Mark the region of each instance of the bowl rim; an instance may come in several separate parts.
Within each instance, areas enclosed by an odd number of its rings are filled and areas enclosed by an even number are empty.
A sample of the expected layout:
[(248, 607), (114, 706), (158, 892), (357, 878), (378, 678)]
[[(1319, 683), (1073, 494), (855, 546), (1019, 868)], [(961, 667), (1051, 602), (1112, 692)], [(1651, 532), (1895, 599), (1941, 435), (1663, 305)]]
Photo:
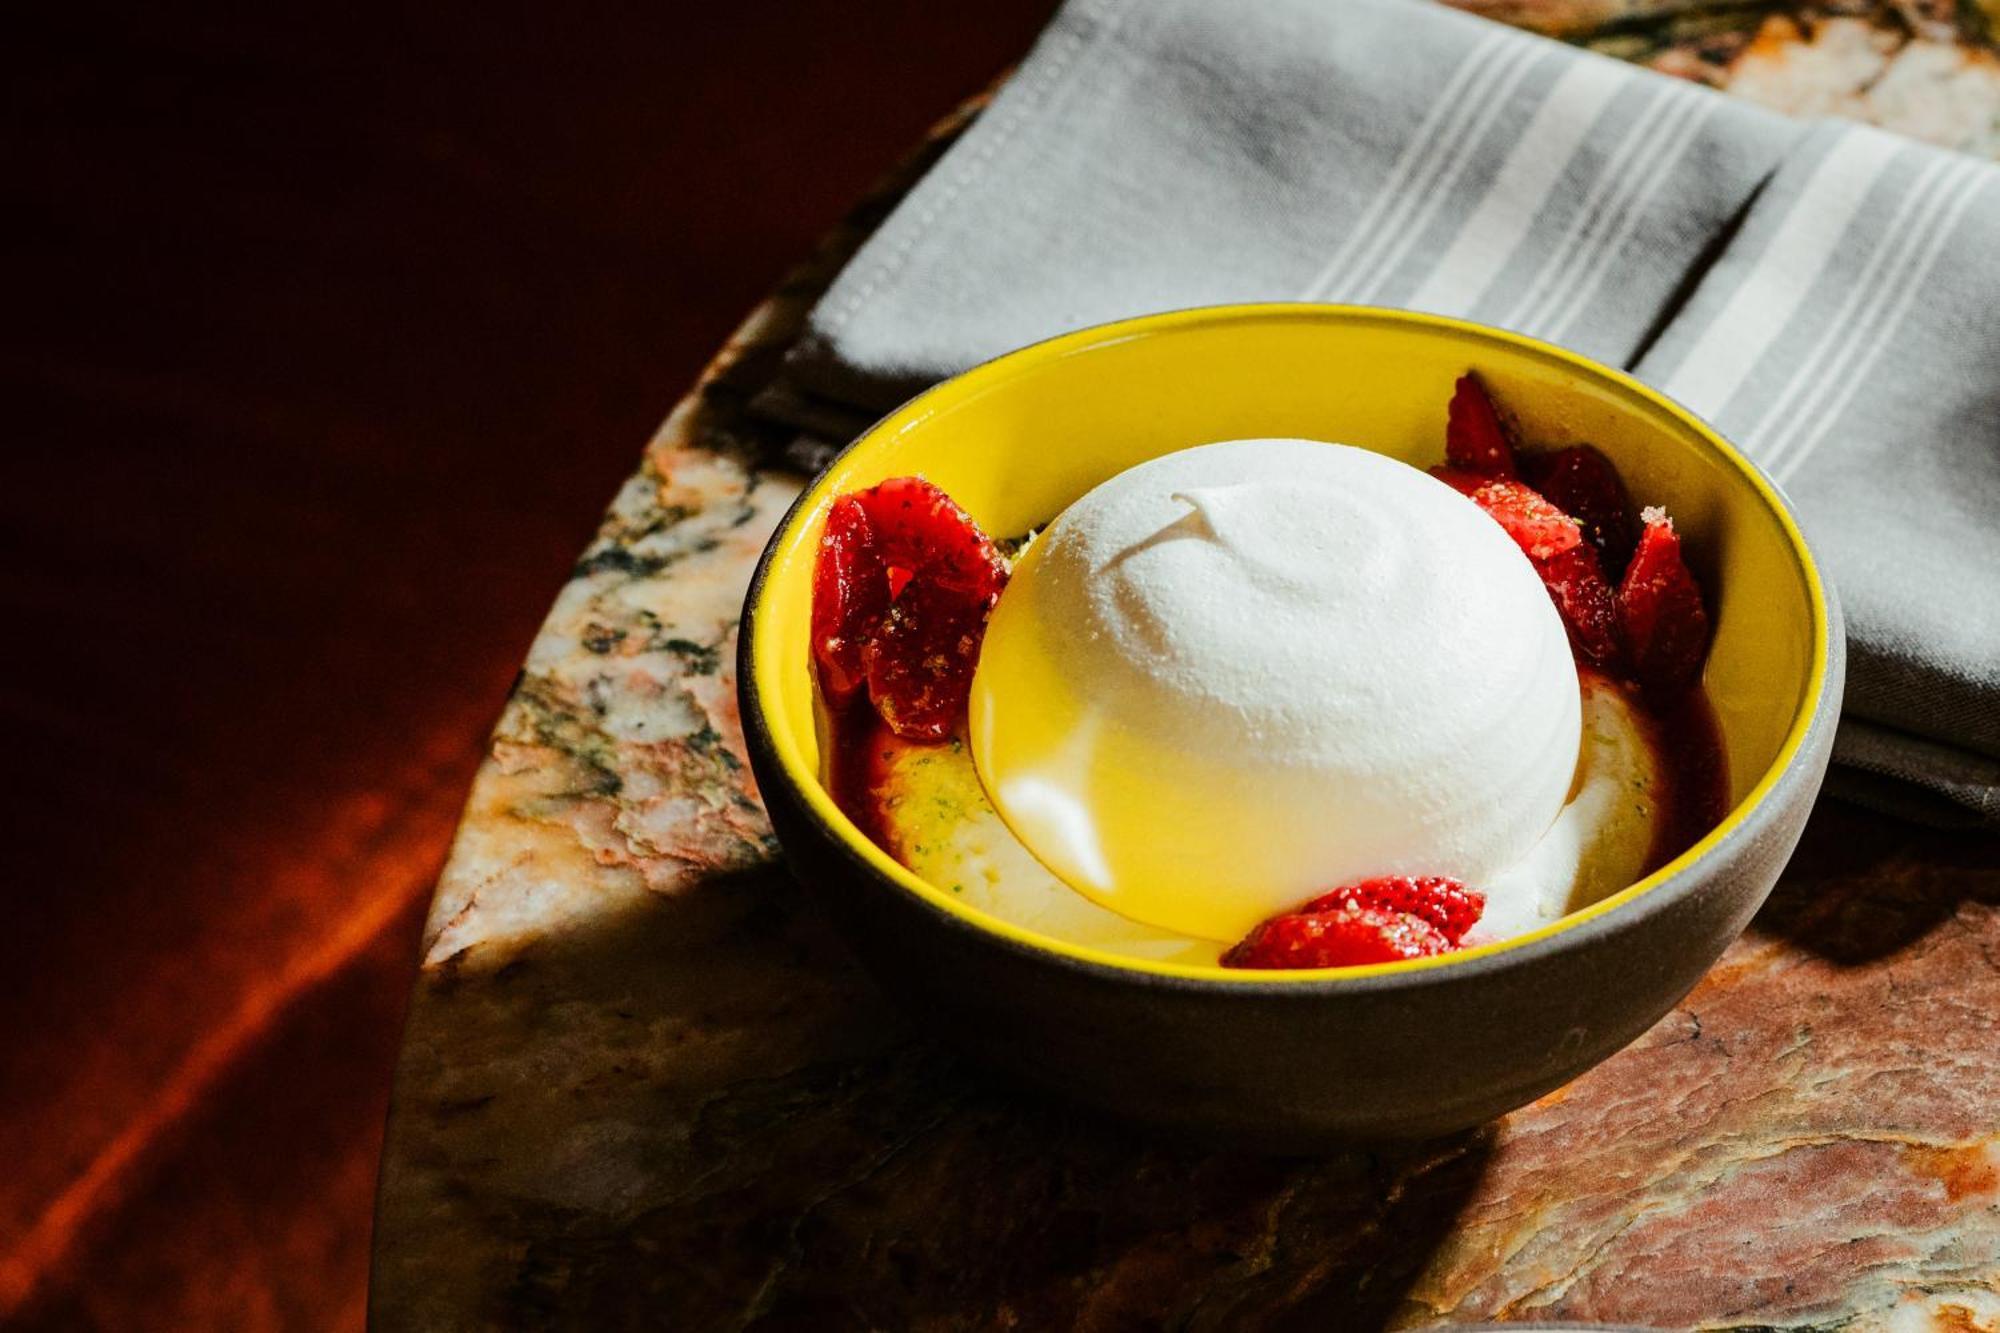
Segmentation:
[[(879, 417), (833, 457), (792, 502), (765, 545), (748, 588), (740, 621), (737, 663), (740, 714), (753, 761), (762, 756), (758, 780), (777, 777), (791, 800), (856, 869), (929, 909), (939, 923), (1046, 963), (1170, 989), (1264, 994), (1391, 988), (1448, 977), (1465, 980), (1580, 944), (1617, 928), (1619, 921), (1671, 905), (1674, 885), (1695, 883), (1688, 872), (1766, 824), (1774, 792), (1791, 776), (1810, 735), (1827, 722), (1830, 682), (1841, 659), (1838, 611), (1788, 498), (1767, 474), (1701, 417), (1651, 386), (1577, 352), (1504, 329), (1443, 315), (1363, 305), (1302, 302), (1254, 302), (1199, 306), (1127, 318), (1060, 334), (998, 355), (925, 389)], [(975, 396), (1015, 373), (1089, 349), (1190, 328), (1272, 320), (1396, 324), (1498, 344), (1606, 383), (1653, 405), (1691, 429), (1696, 438), (1749, 484), (1778, 521), (1806, 589), (1812, 632), (1811, 660), (1797, 710), (1778, 752), (1750, 790), (1695, 844), (1638, 882), (1534, 930), (1449, 954), (1346, 968), (1257, 971), (1132, 958), (1041, 934), (968, 907), (896, 862), (841, 811), (793, 742), (767, 719), (757, 656), (757, 631), (779, 554), (831, 498), (832, 480), (847, 457), (935, 412), (951, 397)]]

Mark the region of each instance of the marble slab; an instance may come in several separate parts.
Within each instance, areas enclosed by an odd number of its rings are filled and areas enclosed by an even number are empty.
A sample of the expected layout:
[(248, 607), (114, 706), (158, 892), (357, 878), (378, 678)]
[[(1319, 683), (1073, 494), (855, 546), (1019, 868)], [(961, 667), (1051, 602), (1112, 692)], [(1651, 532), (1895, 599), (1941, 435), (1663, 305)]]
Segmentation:
[[(785, 465), (786, 444), (744, 412), (830, 272), (956, 126), (951, 124), (743, 328), (651, 443), (553, 607), (495, 732), (426, 925), (379, 1195), (371, 1320), (381, 1330), (488, 1328), (1344, 1328), (1564, 1318), (1715, 1328), (2000, 1328), (2000, 846), (1825, 805), (1766, 911), (1692, 995), (1640, 1041), (1575, 1083), (1485, 1129), (1440, 1141), (1290, 1161), (1193, 1154), (1030, 1096), (922, 1036), (878, 995), (783, 870), (744, 760), (732, 678), (737, 612), (752, 563), (803, 478)], [(1814, 56), (1835, 21), (1903, 35), (1883, 66), (1920, 39), (1960, 52), (1953, 70), (1990, 67), (1991, 55), (1952, 35), (1924, 35), (1888, 7), (1842, 16), (1665, 7), (1524, 1), (1509, 15), (1723, 83)], [(1867, 115), (1890, 75), (1817, 80)], [(1736, 21), (1733, 54), (1715, 40), (1718, 12)]]

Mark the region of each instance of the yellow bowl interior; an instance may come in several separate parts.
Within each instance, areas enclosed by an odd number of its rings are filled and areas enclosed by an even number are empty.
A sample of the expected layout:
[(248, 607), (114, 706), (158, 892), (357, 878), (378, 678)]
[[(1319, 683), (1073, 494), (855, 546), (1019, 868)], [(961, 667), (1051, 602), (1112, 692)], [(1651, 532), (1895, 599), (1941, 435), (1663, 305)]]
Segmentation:
[(1668, 506), (1717, 617), (1705, 684), (1724, 738), (1734, 809), (1710, 836), (1646, 880), (1537, 932), (1441, 958), (1345, 970), (1342, 976), (1427, 967), (1517, 947), (1613, 909), (1662, 882), (1728, 833), (1773, 782), (1802, 742), (1826, 666), (1829, 621), (1821, 583), (1805, 543), (1769, 483), (1702, 421), (1636, 381), (1572, 353), (1504, 332), (1433, 316), (1349, 307), (1256, 304), (1156, 315), (1068, 335), (986, 363), (916, 398), (874, 426), (817, 481), (777, 537), (755, 606), (752, 670), (780, 763), (819, 817), (893, 882), (954, 914), (1051, 951), (1135, 971), (1266, 982), (1326, 973), (1255, 973), (1141, 961), (1076, 946), (990, 918), (920, 880), (874, 846), (834, 805), (824, 786), (809, 645), (811, 583), (817, 537), (832, 497), (897, 475), (921, 474), (951, 494), (990, 533), (1010, 536), (1044, 524), (1093, 485), (1154, 455), (1228, 438), (1296, 436), (1360, 445), (1424, 467), (1441, 461), (1445, 408), (1457, 375), (1476, 367), (1537, 446), (1590, 442), (1613, 458), (1637, 503)]

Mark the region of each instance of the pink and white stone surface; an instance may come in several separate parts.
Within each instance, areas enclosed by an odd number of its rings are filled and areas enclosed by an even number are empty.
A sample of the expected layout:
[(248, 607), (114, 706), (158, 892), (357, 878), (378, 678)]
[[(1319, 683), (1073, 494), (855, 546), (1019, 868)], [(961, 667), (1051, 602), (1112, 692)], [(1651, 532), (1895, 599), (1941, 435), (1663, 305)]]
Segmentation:
[[(2000, 1330), (2000, 846), (1824, 805), (1766, 911), (1693, 994), (1640, 1041), (1573, 1084), (1490, 1127), (1446, 1140), (1300, 1160), (1233, 1159), (1162, 1145), (1021, 1092), (922, 1036), (874, 990), (782, 867), (744, 761), (732, 679), (737, 613), (755, 556), (804, 479), (745, 410), (862, 221), (753, 318), (653, 441), (549, 615), (495, 733), (427, 923), (378, 1200), (372, 1319), (377, 1328), (1339, 1328), (1547, 1318), (1676, 1327)], [(1635, 27), (1629, 4), (1523, 1), (1508, 14), (1801, 109), (1839, 108), (1991, 151), (1996, 148), (1992, 54), (1921, 14), (1876, 6), (1840, 16), (1651, 4)]]

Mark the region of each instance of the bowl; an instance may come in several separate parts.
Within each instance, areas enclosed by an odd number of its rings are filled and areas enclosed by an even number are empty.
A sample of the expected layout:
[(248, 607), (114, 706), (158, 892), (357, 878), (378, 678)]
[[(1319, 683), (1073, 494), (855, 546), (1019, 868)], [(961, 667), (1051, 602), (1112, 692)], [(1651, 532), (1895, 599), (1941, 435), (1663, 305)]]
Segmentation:
[[(1793, 849), (1828, 763), (1843, 681), (1843, 638), (1837, 609), (1785, 498), (1757, 468), (1697, 417), (1624, 374), (1531, 338), (1441, 317), (1357, 307), (1267, 304), (1198, 309), (1140, 318), (1065, 335), (989, 361), (916, 397), (861, 436), (803, 493), (770, 542), (747, 595), (739, 644), (739, 692), (750, 759), (776, 833), (799, 879), (824, 902), (856, 954), (886, 989), (975, 1055), (1072, 1099), (1183, 1136), (1245, 1148), (1303, 1152), (1353, 1138), (1428, 1136), (1480, 1123), (1556, 1088), (1640, 1035), (1693, 987), (1764, 900)], [(984, 915), (904, 870), (839, 811), (823, 783), (821, 723), (810, 662), (809, 613), (816, 540), (832, 498), (893, 476), (921, 473), (954, 497), (991, 533), (1016, 534), (1045, 523), (1095, 484), (1157, 454), (1224, 438), (1293, 436), (1342, 441), (1427, 466), (1440, 460), (1445, 404), (1464, 370), (1476, 367), (1537, 442), (1592, 442), (1612, 458), (1637, 496), (1669, 506), (1713, 605), (1715, 634), (1704, 682), (1724, 740), (1731, 809), (1707, 836), (1648, 878), (1542, 929), (1447, 956), (1333, 971), (1278, 973), (1138, 961), (1043, 936)]]

